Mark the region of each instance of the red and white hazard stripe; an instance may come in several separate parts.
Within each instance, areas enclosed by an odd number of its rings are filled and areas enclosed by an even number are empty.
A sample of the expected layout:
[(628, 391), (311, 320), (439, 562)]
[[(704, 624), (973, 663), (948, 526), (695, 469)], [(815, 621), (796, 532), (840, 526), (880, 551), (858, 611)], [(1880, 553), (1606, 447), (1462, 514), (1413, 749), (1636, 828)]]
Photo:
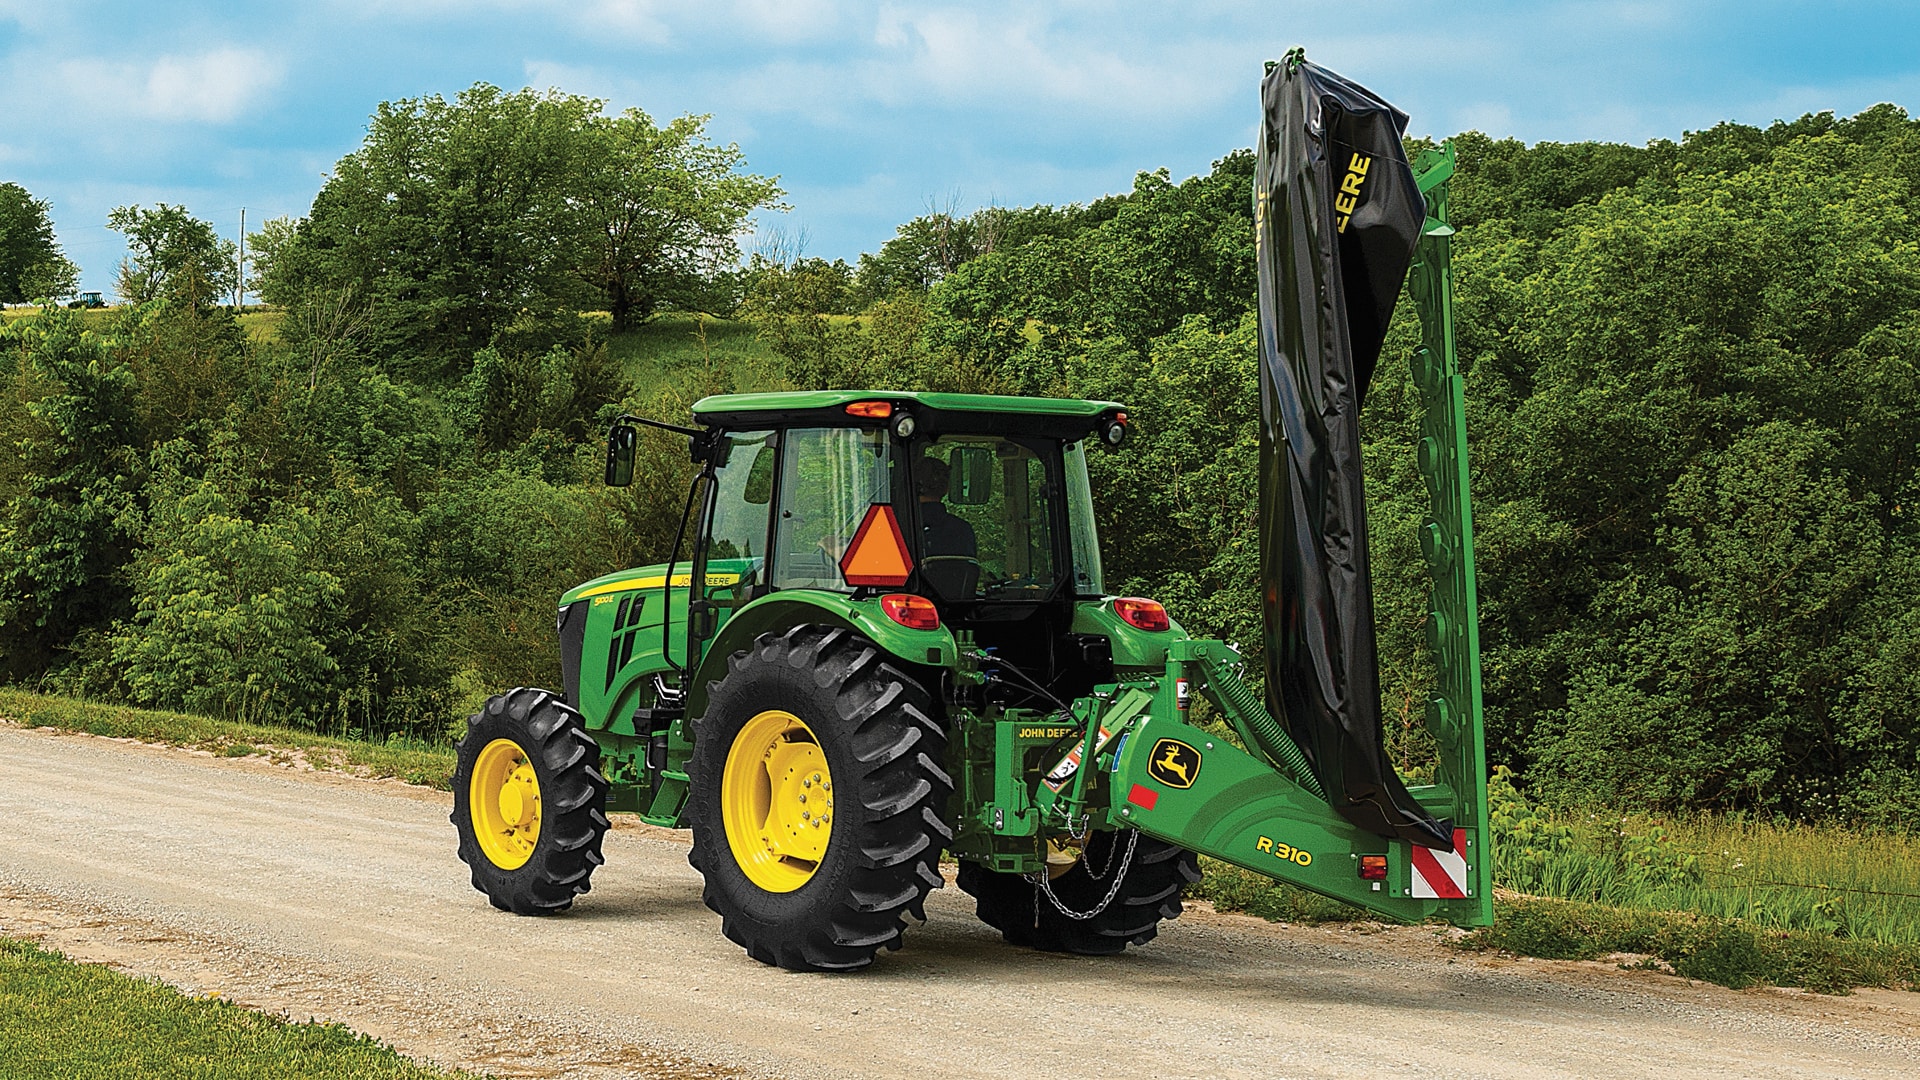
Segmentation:
[(1465, 899), (1467, 890), (1466, 829), (1455, 829), (1453, 835), (1453, 851), (1447, 852), (1412, 844), (1412, 896), (1418, 898)]

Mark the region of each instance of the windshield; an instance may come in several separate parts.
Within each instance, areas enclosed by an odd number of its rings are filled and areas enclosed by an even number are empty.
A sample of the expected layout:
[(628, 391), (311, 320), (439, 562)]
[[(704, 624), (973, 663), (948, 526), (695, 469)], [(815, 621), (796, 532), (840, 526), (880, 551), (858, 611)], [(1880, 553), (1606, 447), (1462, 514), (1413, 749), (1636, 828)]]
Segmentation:
[(913, 480), (916, 497), (922, 579), (940, 598), (951, 601), (990, 600), (1041, 600), (1052, 593), (1060, 579), (1055, 546), (1056, 507), (1061, 501), (1060, 467), (1053, 442), (992, 436), (946, 435), (933, 442), (916, 444), (913, 455)]

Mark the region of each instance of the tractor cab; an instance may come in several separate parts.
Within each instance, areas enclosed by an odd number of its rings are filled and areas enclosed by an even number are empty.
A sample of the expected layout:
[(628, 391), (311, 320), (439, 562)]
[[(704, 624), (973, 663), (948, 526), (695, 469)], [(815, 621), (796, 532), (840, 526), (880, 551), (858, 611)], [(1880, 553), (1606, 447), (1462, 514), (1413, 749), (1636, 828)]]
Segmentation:
[(972, 395), (836, 392), (715, 396), (697, 403), (694, 416), (706, 425), (712, 479), (692, 551), (694, 574), (739, 578), (715, 589), (712, 628), (696, 619), (692, 630), (701, 638), (745, 604), (790, 591), (828, 592), (859, 603), (895, 598), (879, 607), (903, 627), (963, 633), (1057, 695), (1071, 697), (1109, 674), (1111, 649), (1071, 645), (1078, 606), (1103, 601), (1103, 582), (1086, 459), (1093, 442), (1117, 447), (1126, 437), (1125, 411), (1117, 403)]

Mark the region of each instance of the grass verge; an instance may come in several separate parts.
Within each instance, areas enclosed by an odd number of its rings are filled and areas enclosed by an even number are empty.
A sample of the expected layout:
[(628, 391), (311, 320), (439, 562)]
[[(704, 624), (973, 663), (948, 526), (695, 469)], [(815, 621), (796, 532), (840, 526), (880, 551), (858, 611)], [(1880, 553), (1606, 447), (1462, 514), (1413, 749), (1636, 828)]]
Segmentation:
[(134, 708), (38, 694), (13, 688), (0, 688), (0, 717), (28, 727), (43, 727), (201, 749), (228, 757), (258, 754), (286, 761), (296, 753), (310, 765), (375, 778), (393, 778), (447, 791), (454, 765), (452, 747), (396, 738), (383, 743), (356, 742), (287, 728), (248, 724), (187, 714)]
[(141, 1077), (145, 1080), (222, 1080), (255, 1077), (374, 1080), (424, 1080), (472, 1075), (438, 1070), (410, 1061), (383, 1044), (336, 1024), (296, 1023), (248, 1010), (217, 998), (191, 998), (159, 982), (131, 978), (100, 966), (79, 964), (25, 942), (0, 937), (0, 1038), (6, 1075), (88, 1080), (95, 1078)]
[(1643, 966), (1669, 968), (1673, 974), (1738, 989), (1759, 984), (1804, 988), (1823, 993), (1843, 993), (1862, 986), (1920, 990), (1920, 945), (1843, 938), (1807, 931), (1759, 929), (1743, 921), (1690, 912), (1654, 911), (1536, 897), (1498, 896), (1495, 926), (1474, 931), (1459, 942), (1464, 948), (1493, 949), (1548, 959), (1598, 959), (1617, 952), (1646, 956)]
[[(1859, 986), (1920, 990), (1920, 945), (1843, 937), (1813, 931), (1769, 928), (1710, 913), (1647, 909), (1501, 893), (1496, 894), (1495, 925), (1468, 933), (1457, 946), (1556, 960), (1591, 960), (1622, 953), (1645, 957), (1638, 965), (1736, 989), (1764, 983), (1841, 995)], [(1189, 894), (1212, 902), (1219, 910), (1241, 912), (1273, 920), (1308, 924), (1373, 918), (1363, 910), (1203, 857), (1203, 881)]]

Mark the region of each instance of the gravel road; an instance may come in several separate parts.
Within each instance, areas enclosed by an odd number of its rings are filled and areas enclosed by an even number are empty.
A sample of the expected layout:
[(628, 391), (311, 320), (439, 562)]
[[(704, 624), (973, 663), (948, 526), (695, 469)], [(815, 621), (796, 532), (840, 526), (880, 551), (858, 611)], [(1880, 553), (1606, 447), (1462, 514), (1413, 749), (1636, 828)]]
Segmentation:
[(1518, 1077), (1911, 1077), (1920, 1055), (1920, 995), (1874, 991), (1836, 999), (1776, 990), (1734, 992), (1607, 964), (1559, 964), (1455, 953), (1431, 929), (1297, 928), (1193, 909), (1150, 946), (1113, 959), (1059, 957), (1011, 948), (973, 918), (969, 899), (950, 886), (928, 901), (929, 922), (867, 972), (848, 976), (797, 975), (761, 966), (724, 939), (703, 904), (682, 835), (618, 821), (592, 892), (560, 918), (522, 919), (492, 910), (454, 857), (449, 796), (400, 784), (0, 724), (0, 932), (269, 1011), (345, 1022), (420, 1058), (512, 1076), (585, 1077)]

